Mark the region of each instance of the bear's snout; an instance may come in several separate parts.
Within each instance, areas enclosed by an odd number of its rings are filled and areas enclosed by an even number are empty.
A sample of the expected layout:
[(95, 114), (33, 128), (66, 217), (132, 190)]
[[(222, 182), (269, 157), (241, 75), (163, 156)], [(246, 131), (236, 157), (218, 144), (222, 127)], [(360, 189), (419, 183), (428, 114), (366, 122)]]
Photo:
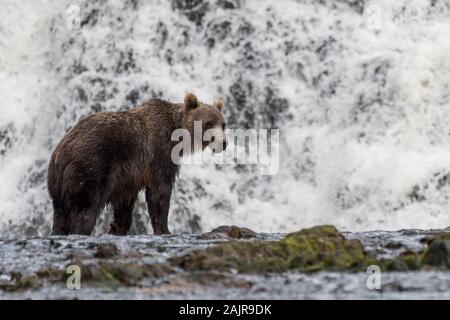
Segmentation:
[(219, 153), (223, 152), (226, 148), (227, 147), (227, 143), (226, 139), (220, 139), (222, 140), (213, 139), (216, 141), (212, 141), (208, 146), (210, 148), (211, 148), (214, 153)]
[(224, 151), (227, 147), (227, 143), (226, 139), (223, 139), (222, 142), (215, 142), (215, 137), (213, 137), (215, 136), (211, 137), (211, 143), (217, 147), (219, 147), (219, 151)]

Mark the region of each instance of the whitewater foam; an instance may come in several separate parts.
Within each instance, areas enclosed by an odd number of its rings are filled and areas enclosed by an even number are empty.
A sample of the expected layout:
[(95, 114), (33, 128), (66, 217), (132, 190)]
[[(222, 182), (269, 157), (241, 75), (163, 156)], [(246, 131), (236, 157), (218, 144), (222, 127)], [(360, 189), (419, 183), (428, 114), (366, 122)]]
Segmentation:
[[(109, 1), (106, 7), (98, 1), (76, 1), (56, 3), (48, 1), (6, 1), (0, 14), (0, 181), (0, 221), (4, 233), (32, 231), (41, 234), (49, 233), (52, 211), (46, 188), (46, 167), (51, 151), (67, 130), (81, 117), (96, 111), (123, 110), (155, 96), (179, 102), (187, 91), (194, 91), (202, 100), (209, 101), (220, 97), (226, 101), (225, 114), (231, 128), (280, 128), (280, 162), (278, 175), (261, 177), (255, 167), (203, 165), (183, 166), (172, 200), (170, 223), (173, 231), (199, 232), (223, 224), (234, 224), (268, 232), (285, 232), (316, 224), (331, 223), (348, 230), (419, 228), (442, 228), (450, 225), (450, 128), (448, 121), (450, 114), (450, 64), (449, 60), (450, 6), (444, 1), (334, 1), (285, 1), (281, 6), (271, 1), (199, 1), (191, 3), (156, 1)], [(68, 4), (80, 5), (81, 30), (68, 30), (64, 14)], [(138, 205), (137, 212), (145, 221), (145, 206)]]

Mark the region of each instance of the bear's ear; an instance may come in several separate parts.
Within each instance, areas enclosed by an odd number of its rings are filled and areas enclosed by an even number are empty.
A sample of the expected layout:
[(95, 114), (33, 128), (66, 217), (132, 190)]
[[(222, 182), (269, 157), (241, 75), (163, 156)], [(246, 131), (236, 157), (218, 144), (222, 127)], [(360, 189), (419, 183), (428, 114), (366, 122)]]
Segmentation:
[(187, 93), (184, 99), (184, 101), (185, 107), (187, 111), (194, 109), (198, 107), (198, 101), (196, 96), (192, 93)]
[(222, 111), (224, 107), (224, 102), (221, 100), (216, 100), (215, 102), (214, 100), (213, 106), (219, 109), (219, 111)]

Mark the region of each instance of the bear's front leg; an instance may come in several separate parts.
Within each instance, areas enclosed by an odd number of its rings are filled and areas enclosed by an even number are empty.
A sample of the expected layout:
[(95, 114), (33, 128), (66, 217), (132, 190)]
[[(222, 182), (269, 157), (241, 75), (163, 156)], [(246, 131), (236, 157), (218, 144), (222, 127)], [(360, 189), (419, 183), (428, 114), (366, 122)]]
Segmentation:
[(170, 234), (168, 227), (168, 214), (169, 210), (172, 187), (170, 184), (160, 184), (150, 188), (146, 187), (146, 199), (148, 210), (152, 225), (154, 233), (155, 235), (164, 234)]

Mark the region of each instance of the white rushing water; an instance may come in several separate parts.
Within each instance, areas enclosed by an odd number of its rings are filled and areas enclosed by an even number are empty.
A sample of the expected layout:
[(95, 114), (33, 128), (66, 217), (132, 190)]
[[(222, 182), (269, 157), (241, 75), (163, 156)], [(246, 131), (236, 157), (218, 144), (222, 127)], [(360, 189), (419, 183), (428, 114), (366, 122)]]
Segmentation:
[[(0, 0), (0, 217), (2, 233), (49, 234), (52, 212), (46, 188), (46, 168), (52, 150), (70, 126), (83, 116), (96, 111), (127, 109), (153, 96), (179, 102), (187, 91), (193, 91), (205, 102), (220, 97), (226, 101), (225, 112), (230, 128), (280, 128), (280, 171), (274, 176), (260, 176), (255, 168), (244, 166), (187, 166), (183, 168), (172, 199), (170, 225), (174, 232), (197, 232), (224, 224), (235, 224), (252, 228), (256, 231), (283, 232), (317, 224), (330, 223), (347, 230), (416, 228), (442, 228), (450, 225), (450, 14), (450, 4), (445, 0), (356, 1), (350, 0), (286, 0), (282, 2), (266, 0), (162, 1), (24, 1)], [(80, 6), (81, 30), (68, 29), (66, 8), (70, 5)], [(145, 205), (136, 208), (136, 215), (146, 223)]]

